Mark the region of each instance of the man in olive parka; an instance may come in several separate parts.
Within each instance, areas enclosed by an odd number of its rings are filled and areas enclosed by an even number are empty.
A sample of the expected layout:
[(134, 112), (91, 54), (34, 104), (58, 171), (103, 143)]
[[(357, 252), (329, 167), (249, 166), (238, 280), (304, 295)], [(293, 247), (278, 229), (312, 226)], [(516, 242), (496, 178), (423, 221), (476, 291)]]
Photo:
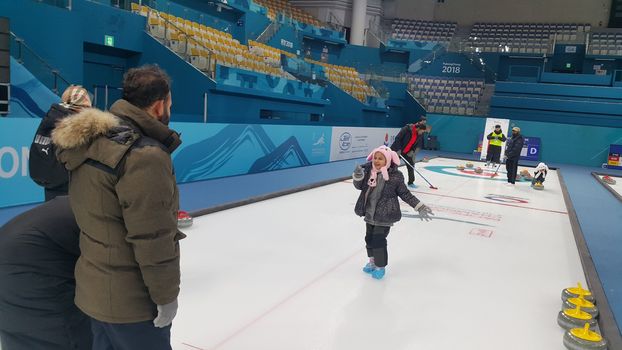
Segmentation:
[(80, 231), (80, 243), (81, 255), (76, 265), (76, 305), (91, 318), (94, 340), (93, 349), (170, 349), (170, 326), (177, 311), (177, 299), (180, 284), (179, 251), (178, 241), (185, 236), (177, 230), (178, 193), (170, 154), (181, 144), (178, 134), (169, 128), (171, 98), (169, 77), (158, 66), (145, 66), (128, 70), (124, 77), (123, 99), (116, 101), (107, 113), (96, 109), (86, 109), (61, 121), (51, 136), (58, 149), (58, 158), (70, 172), (69, 197)]

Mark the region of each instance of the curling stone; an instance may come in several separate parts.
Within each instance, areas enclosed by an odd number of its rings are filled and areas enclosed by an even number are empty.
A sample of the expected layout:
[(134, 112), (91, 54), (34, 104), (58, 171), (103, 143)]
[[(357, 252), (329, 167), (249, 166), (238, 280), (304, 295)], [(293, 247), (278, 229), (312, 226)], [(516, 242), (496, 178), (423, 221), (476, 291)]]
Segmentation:
[(459, 170), (463, 170), (466, 168), (464, 166), (460, 165), (456, 166), (456, 169)]
[(543, 184), (539, 182), (537, 182), (532, 185), (532, 187), (533, 189), (538, 190), (543, 190), (544, 188)]
[(576, 308), (572, 309), (564, 309), (558, 313), (557, 322), (559, 326), (567, 330), (569, 330), (573, 328), (580, 327), (587, 323), (591, 326), (596, 325), (596, 319), (591, 316), (588, 312), (582, 311), (580, 306), (576, 306)]
[(603, 176), (602, 181), (610, 185), (614, 185), (616, 184), (616, 180), (611, 177), (607, 175), (605, 176)]
[(581, 283), (577, 283), (577, 287), (571, 287), (567, 288), (562, 291), (562, 301), (564, 301), (568, 299), (569, 298), (575, 298), (581, 295), (584, 299), (593, 303), (595, 302), (595, 300), (591, 292), (588, 290), (582, 288)]
[(607, 350), (607, 342), (599, 333), (589, 330), (590, 326), (587, 322), (582, 328), (575, 328), (571, 329), (564, 334), (563, 343), (566, 348), (570, 350)]
[(474, 172), (478, 174), (479, 174), (483, 173), (483, 169), (480, 167), (476, 167), (478, 168), (475, 168)]
[(422, 160), (422, 162), (429, 162), (429, 158), (428, 157), (424, 157)]
[(465, 164), (466, 168), (473, 168), (474, 166), (474, 164), (470, 162), (468, 162)]
[(598, 315), (598, 309), (595, 304), (584, 299), (581, 295), (575, 298), (569, 298), (562, 303), (562, 309), (574, 309), (578, 306), (580, 306), (582, 310), (590, 314), (595, 319)]
[(193, 222), (193, 218), (185, 211), (181, 211), (181, 209), (178, 213), (178, 225), (177, 223), (178, 228), (184, 228), (192, 226)]

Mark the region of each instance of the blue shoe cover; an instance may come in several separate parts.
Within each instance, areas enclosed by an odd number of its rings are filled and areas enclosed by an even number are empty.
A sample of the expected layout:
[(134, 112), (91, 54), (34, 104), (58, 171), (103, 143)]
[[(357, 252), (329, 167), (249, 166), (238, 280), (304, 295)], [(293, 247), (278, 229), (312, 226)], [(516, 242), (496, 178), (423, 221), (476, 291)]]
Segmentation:
[(371, 274), (374, 279), (378, 279), (379, 280), (383, 278), (385, 274), (385, 269), (384, 267), (382, 268), (377, 268), (372, 271)]
[(363, 272), (368, 273), (372, 273), (376, 267), (373, 263), (370, 262), (366, 264), (363, 269)]

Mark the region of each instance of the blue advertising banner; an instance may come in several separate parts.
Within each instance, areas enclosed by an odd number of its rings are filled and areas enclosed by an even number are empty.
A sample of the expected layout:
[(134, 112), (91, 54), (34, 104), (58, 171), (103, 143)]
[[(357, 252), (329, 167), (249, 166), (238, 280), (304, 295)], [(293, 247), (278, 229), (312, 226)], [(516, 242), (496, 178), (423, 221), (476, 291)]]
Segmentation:
[(0, 121), (0, 207), (12, 206), (43, 201), (43, 189), (37, 185), (30, 179), (28, 169), (29, 149), (35, 133), (41, 119), (19, 118), (2, 118)]
[(183, 143), (173, 156), (178, 183), (197, 181), (229, 176), (255, 173), (329, 162), (330, 154), (331, 127), (273, 125), (216, 124), (172, 123), (173, 128), (182, 133)]
[[(171, 128), (181, 132), (183, 142), (179, 149), (172, 155), (178, 183), (205, 180), (214, 178), (262, 172), (329, 162), (330, 157), (331, 127), (312, 126), (221, 124), (171, 123)], [(6, 207), (43, 201), (43, 190), (30, 179), (28, 169), (29, 148), (40, 119), (6, 118), (0, 120), (0, 207)]]
[[(541, 160), (540, 159), (540, 155), (541, 139), (537, 137), (524, 137), (525, 141), (521, 152), (520, 160), (537, 161)], [(488, 145), (483, 143), (484, 134), (480, 134), (478, 149), (473, 153), (479, 157), (485, 159), (485, 154), (481, 156), (485, 148), (487, 150)], [(505, 143), (504, 145), (503, 152), (505, 151)]]
[(539, 161), (540, 157), (540, 151), (541, 139), (537, 137), (524, 137), (525, 142), (524, 143), (520, 159), (523, 160), (535, 161)]

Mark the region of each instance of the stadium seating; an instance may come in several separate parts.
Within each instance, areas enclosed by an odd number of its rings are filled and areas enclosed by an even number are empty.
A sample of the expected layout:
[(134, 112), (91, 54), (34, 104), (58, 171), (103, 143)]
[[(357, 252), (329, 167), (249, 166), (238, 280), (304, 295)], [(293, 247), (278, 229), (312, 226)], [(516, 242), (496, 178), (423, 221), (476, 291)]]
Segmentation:
[(532, 23), (475, 23), (469, 35), (469, 41), (471, 45), (476, 51), (483, 52), (535, 53), (536, 54), (542, 54), (546, 53), (556, 34), (559, 40), (576, 40), (578, 33), (586, 32), (590, 30), (590, 24), (554, 24)]
[(359, 73), (353, 67), (335, 65), (309, 59), (306, 59), (307, 62), (323, 66), (325, 70), (327, 78), (335, 85), (363, 103), (367, 103), (367, 96), (379, 97), (379, 95), (375, 89), (367, 84), (364, 80), (359, 77)]
[(473, 115), (483, 91), (484, 85), (484, 80), (458, 79), (449, 79), (438, 77), (416, 76), (409, 76), (408, 80), (409, 84), (409, 91), (417, 98), (422, 101), (428, 112), (437, 113), (467, 115)]
[(598, 55), (622, 56), (622, 32), (595, 32), (590, 34), (590, 43), (588, 51), (589, 54)]
[[(145, 6), (132, 6), (133, 11), (148, 18), (149, 33), (164, 43), (173, 51), (202, 71), (207, 72), (213, 72), (216, 64), (259, 72), (261, 73), (293, 79), (291, 75), (283, 71), (280, 65), (280, 60), (274, 55), (274, 51), (281, 52), (277, 49), (269, 51), (264, 44), (260, 55), (257, 50), (251, 52), (247, 46), (242, 44), (229, 33), (163, 12), (152, 9)], [(264, 55), (263, 52), (270, 52), (270, 56)]]
[(269, 65), (274, 66), (281, 66), (281, 55), (283, 54), (293, 58), (297, 56), (290, 52), (283, 50), (258, 42), (252, 40), (248, 40), (249, 51), (258, 57), (262, 57), (264, 61)]
[(457, 24), (454, 22), (441, 22), (401, 19), (395, 19), (391, 25), (391, 37), (397, 40), (418, 41), (449, 42), (454, 34)]
[(286, 16), (294, 19), (301, 22), (313, 25), (319, 27), (324, 27), (320, 21), (315, 18), (311, 15), (304, 11), (291, 5), (287, 0), (257, 0), (256, 3), (265, 7), (268, 9), (268, 17), (275, 20), (277, 13), (282, 13)]

